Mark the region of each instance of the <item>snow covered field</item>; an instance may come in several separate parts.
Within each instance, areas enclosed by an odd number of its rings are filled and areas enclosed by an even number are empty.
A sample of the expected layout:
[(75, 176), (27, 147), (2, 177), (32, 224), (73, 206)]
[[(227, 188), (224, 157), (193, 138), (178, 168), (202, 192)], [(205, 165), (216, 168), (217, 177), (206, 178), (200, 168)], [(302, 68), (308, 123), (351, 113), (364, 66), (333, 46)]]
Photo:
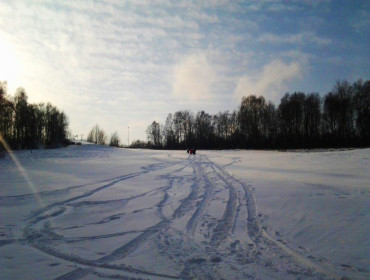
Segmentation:
[(20, 151), (14, 153), (19, 165), (8, 156), (0, 160), (0, 279), (276, 279), (370, 279), (370, 149), (310, 153), (298, 152), (251, 151), (199, 151), (196, 156), (190, 156), (184, 151), (125, 150), (91, 145), (83, 145), (54, 150)]

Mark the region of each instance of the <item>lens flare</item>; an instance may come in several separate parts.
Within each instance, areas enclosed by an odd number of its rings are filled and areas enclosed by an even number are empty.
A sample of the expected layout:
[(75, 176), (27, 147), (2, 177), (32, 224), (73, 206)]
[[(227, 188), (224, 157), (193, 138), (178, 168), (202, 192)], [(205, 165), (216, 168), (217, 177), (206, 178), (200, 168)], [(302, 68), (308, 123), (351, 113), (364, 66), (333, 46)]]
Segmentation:
[(27, 173), (15, 155), (12, 151), (7, 143), (3, 137), (1, 133), (0, 134), (0, 142), (3, 146), (7, 152), (10, 156), (12, 160), (23, 177), (27, 184), (30, 189), (35, 196), (37, 200), (37, 201), (41, 207), (45, 207), (45, 205), (43, 202), (43, 201), (37, 192), (37, 190), (30, 179)]

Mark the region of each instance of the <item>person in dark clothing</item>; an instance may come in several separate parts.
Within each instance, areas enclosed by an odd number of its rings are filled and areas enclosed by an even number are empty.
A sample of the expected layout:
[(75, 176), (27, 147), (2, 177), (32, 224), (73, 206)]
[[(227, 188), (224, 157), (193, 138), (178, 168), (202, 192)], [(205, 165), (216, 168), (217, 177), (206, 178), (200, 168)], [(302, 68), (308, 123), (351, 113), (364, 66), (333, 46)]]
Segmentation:
[(187, 152), (189, 154), (194, 154), (195, 156), (196, 153), (196, 149), (195, 148), (191, 148), (189, 149), (188, 147)]

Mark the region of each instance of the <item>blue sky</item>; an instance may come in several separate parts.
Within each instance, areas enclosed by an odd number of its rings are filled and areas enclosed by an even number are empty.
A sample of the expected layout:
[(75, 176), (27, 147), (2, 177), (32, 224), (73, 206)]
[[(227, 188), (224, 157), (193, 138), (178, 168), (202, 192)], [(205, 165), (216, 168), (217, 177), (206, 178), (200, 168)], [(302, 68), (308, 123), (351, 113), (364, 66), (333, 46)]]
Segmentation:
[(154, 120), (164, 123), (167, 113), (190, 108), (195, 113), (202, 109), (213, 114), (221, 111), (237, 109), (242, 97), (250, 94), (261, 95), (277, 104), (284, 93), (297, 91), (327, 93), (338, 78), (352, 82), (360, 78), (370, 80), (370, 1), (274, 1), (210, 1), (82, 1), (12, 1), (0, 1), (0, 80), (8, 80), (8, 92), (12, 95), (18, 86), (25, 87), (30, 102), (50, 102), (64, 110), (69, 117), (72, 133), (85, 135), (96, 122), (109, 134), (117, 130), (123, 142), (127, 143), (127, 126), (130, 126), (130, 139), (146, 139), (145, 129)]

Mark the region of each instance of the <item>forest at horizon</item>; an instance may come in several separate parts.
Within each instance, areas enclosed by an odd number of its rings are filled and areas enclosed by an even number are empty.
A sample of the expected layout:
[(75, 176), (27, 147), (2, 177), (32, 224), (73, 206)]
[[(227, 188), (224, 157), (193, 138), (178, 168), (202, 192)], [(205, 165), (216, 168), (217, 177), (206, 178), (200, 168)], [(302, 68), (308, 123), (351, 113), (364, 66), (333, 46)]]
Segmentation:
[[(359, 147), (370, 147), (370, 80), (365, 81), (359, 80), (351, 84), (346, 80), (336, 82), (331, 91), (322, 97), (317, 93), (306, 94), (302, 92), (286, 93), (282, 98), (278, 106), (267, 100), (262, 96), (258, 97), (254, 95), (243, 97), (238, 110), (221, 112), (215, 115), (209, 114), (202, 110), (195, 114), (188, 110), (183, 110), (168, 114), (164, 125), (154, 120), (146, 129), (148, 141), (134, 140), (129, 147), (134, 148), (175, 149), (185, 149), (193, 146), (199, 149), (277, 149)], [(69, 121), (65, 113), (49, 103), (29, 104), (27, 95), (23, 88), (18, 88), (13, 98), (7, 94), (6, 82), (0, 82), (0, 134), (12, 149), (37, 149), (42, 147), (49, 148), (61, 147), (70, 143), (74, 140), (69, 130)], [(96, 124), (89, 133), (87, 140), (93, 143), (121, 147), (121, 142), (117, 132), (113, 133), (108, 140), (108, 136), (103, 129)]]

